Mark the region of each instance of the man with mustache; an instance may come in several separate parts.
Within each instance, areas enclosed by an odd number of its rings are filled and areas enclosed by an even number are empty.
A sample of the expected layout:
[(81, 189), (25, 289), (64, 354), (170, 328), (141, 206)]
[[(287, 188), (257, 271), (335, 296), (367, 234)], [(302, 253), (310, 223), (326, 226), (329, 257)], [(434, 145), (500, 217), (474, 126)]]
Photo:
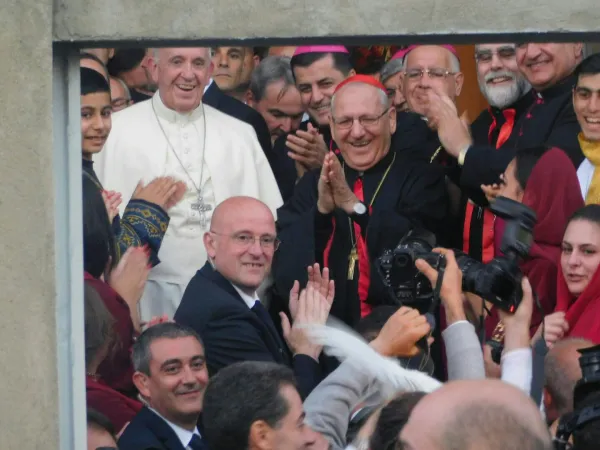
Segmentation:
[(574, 114), (571, 96), (572, 89), (575, 84), (574, 70), (582, 58), (583, 47), (581, 43), (518, 43), (516, 47), (516, 61), (520, 71), (533, 88), (529, 95), (533, 97), (531, 105), (515, 124), (502, 151), (497, 151), (496, 147), (488, 143), (484, 145), (476, 142), (470, 133), (468, 126), (461, 121), (451, 100), (437, 92), (430, 92), (428, 98), (430, 106), (427, 116), (430, 121), (436, 125), (440, 141), (448, 154), (456, 158), (462, 168), (460, 181), (461, 187), (478, 190), (483, 185), (492, 185), (500, 183), (500, 176), (514, 156), (516, 149), (530, 147), (543, 144), (552, 147), (558, 147), (567, 153), (576, 167), (582, 162), (583, 156), (577, 140), (580, 127)]
[(281, 241), (274, 266), (275, 283), (278, 292), (289, 290), (302, 268), (316, 261), (329, 269), (331, 275), (336, 281), (336, 291), (331, 313), (352, 327), (375, 306), (390, 301), (373, 265), (374, 260), (386, 249), (395, 248), (401, 238), (413, 227), (422, 227), (436, 233), (447, 214), (447, 198), (442, 167), (418, 160), (413, 161), (394, 148), (394, 142), (403, 136), (392, 136), (396, 128), (396, 109), (390, 106), (386, 89), (380, 82), (367, 75), (354, 75), (341, 82), (332, 92), (329, 119), (331, 133), (339, 147), (341, 159), (333, 152), (329, 152), (322, 168), (310, 171), (298, 182), (292, 198), (278, 212), (278, 235)]
[(111, 133), (95, 164), (98, 176), (103, 185), (120, 193), (125, 203), (130, 199), (140, 180), (146, 181), (160, 175), (179, 179), (188, 186), (183, 200), (171, 209), (169, 226), (161, 245), (158, 257), (161, 261), (150, 273), (140, 305), (141, 321), (148, 321), (154, 316), (173, 316), (189, 281), (206, 259), (202, 236), (208, 228), (212, 212), (216, 205), (229, 197), (243, 195), (261, 199), (275, 212), (282, 202), (274, 176), (263, 151), (251, 126), (203, 103), (205, 88), (211, 76), (213, 67), (209, 48), (191, 48), (162, 48), (157, 50), (152, 62), (153, 75), (158, 83), (158, 91), (150, 101), (138, 103), (115, 114)]
[[(490, 106), (477, 117), (470, 126), (474, 144), (489, 145), (497, 149), (506, 148), (513, 132), (517, 132), (514, 126), (528, 110), (534, 99), (529, 93), (531, 86), (517, 67), (515, 43), (505, 43), (501, 44), (478, 44), (475, 48), (475, 56), (479, 87)], [(493, 232), (495, 216), (486, 208), (488, 201), (480, 190), (472, 190), (464, 197), (464, 219), (462, 249), (472, 257), (484, 262), (490, 261), (494, 256), (494, 237)]]
[(133, 348), (132, 357), (135, 372), (133, 376), (133, 381), (146, 405), (125, 428), (118, 442), (120, 448), (131, 450), (205, 450), (206, 446), (197, 427), (198, 420), (202, 411), (204, 394), (208, 379), (204, 349), (199, 336), (192, 330), (172, 322), (165, 322), (150, 327), (140, 335)]
[(402, 49), (395, 53), (390, 60), (383, 67), (380, 72), (380, 80), (386, 88), (390, 99), (397, 112), (402, 112), (408, 110), (408, 105), (404, 96), (403, 89), (404, 63), (404, 55), (406, 54), (406, 50)]

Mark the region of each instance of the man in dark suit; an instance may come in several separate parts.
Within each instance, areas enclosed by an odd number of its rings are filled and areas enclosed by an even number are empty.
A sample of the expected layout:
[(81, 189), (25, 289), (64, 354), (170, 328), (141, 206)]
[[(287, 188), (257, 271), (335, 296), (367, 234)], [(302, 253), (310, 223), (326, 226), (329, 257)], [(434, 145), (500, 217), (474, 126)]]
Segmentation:
[[(205, 346), (209, 372), (213, 375), (222, 368), (239, 361), (270, 361), (292, 367), (297, 378), (301, 395), (307, 396), (321, 379), (321, 374), (318, 360), (321, 349), (309, 343), (297, 327), (290, 328), (287, 318), (282, 318), (284, 334), (292, 352), (278, 333), (270, 316), (258, 299), (256, 291), (266, 278), (270, 270), (274, 253), (278, 246), (274, 217), (268, 207), (258, 200), (247, 197), (232, 197), (218, 205), (213, 214), (210, 229), (204, 236), (204, 243), (210, 260), (192, 279), (187, 287), (179, 307), (174, 317), (175, 321), (193, 328), (202, 338)], [(326, 274), (323, 284), (325, 293), (317, 301), (329, 301), (326, 297), (333, 298), (333, 287)], [(325, 312), (328, 316), (330, 299)], [(292, 291), (298, 293), (297, 283)], [(292, 318), (299, 317), (292, 312)]]
[(133, 378), (136, 386), (147, 406), (142, 409), (126, 427), (119, 440), (119, 447), (123, 450), (206, 450), (206, 446), (203, 442), (197, 427), (202, 409), (205, 388), (208, 382), (208, 373), (206, 368), (204, 350), (200, 339), (194, 331), (176, 323), (166, 322), (151, 327), (141, 334), (133, 347), (132, 358), (135, 371)]
[(211, 106), (222, 112), (249, 124), (254, 128), (259, 142), (270, 164), (272, 160), (272, 148), (269, 130), (265, 121), (260, 113), (244, 103), (224, 93), (212, 79), (203, 96), (203, 102), (207, 105)]

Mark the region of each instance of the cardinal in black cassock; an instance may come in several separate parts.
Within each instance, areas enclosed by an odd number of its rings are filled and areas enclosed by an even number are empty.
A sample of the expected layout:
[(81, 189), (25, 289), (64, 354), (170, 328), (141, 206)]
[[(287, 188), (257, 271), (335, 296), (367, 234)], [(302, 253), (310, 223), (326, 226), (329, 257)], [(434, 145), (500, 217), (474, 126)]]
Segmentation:
[(335, 91), (330, 124), (333, 136), (340, 150), (339, 157), (333, 151), (327, 155), (322, 169), (308, 172), (297, 184), (292, 197), (278, 212), (278, 233), (282, 242), (273, 265), (276, 292), (289, 292), (294, 281), (305, 274), (307, 265), (317, 262), (329, 268), (331, 276), (336, 281), (336, 293), (331, 313), (352, 327), (376, 305), (392, 303), (373, 264), (385, 249), (393, 249), (408, 231), (414, 228), (424, 228), (438, 234), (442, 231), (448, 206), (443, 167), (407, 157), (410, 153), (395, 150), (394, 141), (402, 136), (392, 136), (396, 128), (396, 111), (388, 105), (385, 87), (371, 76), (355, 75), (340, 83)]

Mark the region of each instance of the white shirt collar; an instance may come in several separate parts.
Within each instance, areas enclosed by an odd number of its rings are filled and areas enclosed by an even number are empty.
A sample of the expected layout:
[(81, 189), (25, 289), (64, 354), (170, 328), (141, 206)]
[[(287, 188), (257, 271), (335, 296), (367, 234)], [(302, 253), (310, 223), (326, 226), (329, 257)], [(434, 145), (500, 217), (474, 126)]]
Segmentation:
[(208, 83), (205, 87), (204, 90), (204, 94), (206, 93), (208, 89), (211, 85), (213, 83), (213, 79), (211, 78)]
[(256, 292), (255, 292), (253, 296), (251, 296), (244, 292), (238, 287), (234, 284), (232, 282), (232, 285), (250, 309), (252, 309), (257, 301), (259, 301)]
[(201, 436), (196, 426), (193, 432), (185, 429), (171, 422), (165, 418), (154, 409), (152, 408), (148, 408), (166, 422), (173, 430), (181, 442), (183, 447), (187, 448), (192, 439), (195, 434), (201, 437)]

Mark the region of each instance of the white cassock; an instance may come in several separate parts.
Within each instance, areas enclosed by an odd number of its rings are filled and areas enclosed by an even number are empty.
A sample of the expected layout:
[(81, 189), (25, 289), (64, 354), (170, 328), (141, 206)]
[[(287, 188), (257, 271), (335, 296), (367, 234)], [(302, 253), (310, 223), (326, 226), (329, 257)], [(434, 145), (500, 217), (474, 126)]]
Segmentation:
[(114, 114), (112, 129), (103, 151), (95, 157), (95, 170), (104, 188), (122, 193), (121, 213), (132, 195), (139, 180), (147, 183), (159, 176), (170, 176), (186, 182), (188, 189), (182, 201), (169, 210), (170, 222), (158, 255), (161, 263), (152, 269), (140, 305), (141, 320), (146, 321), (153, 316), (165, 314), (172, 318), (179, 304), (189, 280), (208, 260), (202, 238), (209, 226), (201, 227), (202, 212), (191, 208), (198, 198), (197, 188), (201, 185), (203, 202), (212, 206), (205, 216), (208, 225), (215, 206), (232, 196), (247, 196), (260, 199), (275, 213), (282, 204), (282, 199), (272, 171), (252, 127), (207, 105), (201, 105), (190, 114), (181, 114), (165, 107), (158, 93), (150, 100), (139, 103)]

